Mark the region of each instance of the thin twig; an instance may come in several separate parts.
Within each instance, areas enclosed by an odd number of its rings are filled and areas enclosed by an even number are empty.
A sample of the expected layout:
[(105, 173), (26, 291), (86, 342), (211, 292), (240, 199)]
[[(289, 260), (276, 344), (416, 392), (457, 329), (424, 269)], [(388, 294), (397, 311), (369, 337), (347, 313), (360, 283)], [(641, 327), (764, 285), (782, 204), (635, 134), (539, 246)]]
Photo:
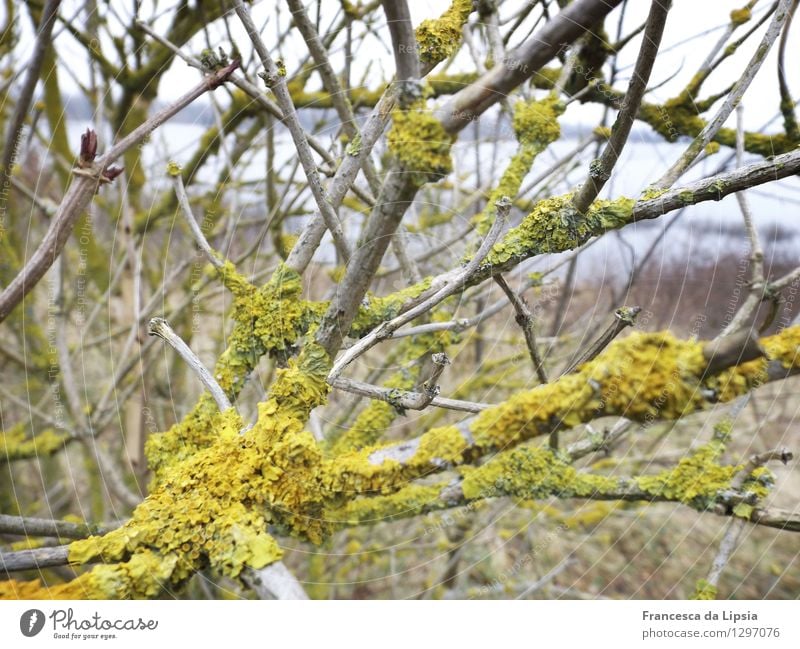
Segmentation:
[(526, 342), (531, 360), (540, 382), (547, 383), (548, 379), (541, 356), (538, 350), (535, 329), (535, 321), (533, 315), (522, 297), (509, 287), (502, 275), (499, 274), (494, 276), (494, 280), (501, 288), (512, 305), (516, 313), (516, 322), (522, 329)]
[(336, 248), (344, 263), (350, 259), (351, 252), (343, 232), (339, 218), (324, 189), (309, 147), (307, 136), (300, 123), (285, 80), (285, 71), (280, 70), (270, 55), (250, 14), (249, 9), (242, 0), (235, 0), (235, 10), (257, 52), (265, 72), (265, 82), (272, 90), (283, 114), (283, 120), (291, 134), (297, 154), (306, 175), (309, 187), (327, 228), (332, 234)]
[(9, 552), (0, 552), (0, 574), (28, 570), (38, 570), (43, 568), (67, 565), (69, 561), (69, 545), (54, 546)]
[(10, 178), (12, 174), (12, 169), (18, 149), (21, 131), (27, 116), (36, 86), (39, 80), (40, 74), (46, 51), (51, 42), (51, 38), (56, 16), (61, 0), (47, 0), (42, 11), (38, 33), (31, 58), (25, 66), (26, 76), (19, 94), (14, 103), (14, 112), (6, 136), (2, 156), (2, 164), (0, 170), (6, 178)]
[(217, 269), (223, 268), (224, 264), (219, 254), (212, 249), (195, 218), (192, 211), (181, 174), (176, 172), (172, 177), (175, 193), (184, 218), (188, 225), (198, 248), (203, 252), (211, 264)]
[(252, 588), (261, 599), (296, 600), (309, 600), (308, 595), (297, 579), (288, 569), (283, 562), (278, 561), (258, 570), (246, 569), (242, 575), (243, 581)]
[(238, 60), (206, 77), (200, 84), (149, 119), (116, 144), (93, 164), (90, 171), (81, 168), (74, 171), (75, 177), (63, 199), (42, 241), (21, 270), (0, 294), (0, 322), (4, 320), (41, 279), (61, 252), (77, 220), (82, 214), (94, 196), (103, 176), (113, 162), (129, 149), (141, 142), (157, 128), (205, 93), (216, 88), (227, 80), (230, 75), (238, 66)]
[(189, 366), (209, 391), (220, 410), (225, 411), (231, 407), (231, 403), (224, 391), (200, 360), (182, 339), (171, 327), (164, 318), (152, 318), (149, 324), (148, 333), (159, 337), (172, 347)]
[(329, 383), (337, 378), (341, 373), (354, 359), (363, 354), (379, 342), (391, 336), (398, 328), (425, 313), (462, 288), (479, 268), (481, 263), (499, 237), (504, 227), (506, 219), (511, 207), (511, 200), (506, 196), (497, 201), (497, 215), (489, 232), (475, 255), (462, 271), (435, 293), (421, 303), (389, 321), (385, 322), (378, 326), (342, 354), (340, 358), (336, 360), (329, 374)]
[(103, 534), (118, 527), (121, 523), (96, 525), (87, 523), (74, 523), (68, 521), (5, 515), (0, 513), (0, 534), (7, 534), (31, 537), (58, 537), (74, 539), (81, 539), (92, 535)]
[(584, 213), (596, 198), (609, 178), (626, 143), (646, 89), (663, 34), (667, 17), (671, 4), (671, 0), (652, 0), (641, 47), (638, 55), (629, 87), (611, 131), (611, 135), (599, 159), (592, 161), (588, 178), (578, 190), (573, 200), (573, 205), (579, 212)]
[(625, 328), (635, 325), (636, 319), (641, 310), (639, 306), (622, 307), (615, 310), (614, 315), (614, 320), (595, 341), (584, 350), (578, 354), (560, 374), (562, 376), (574, 372), (579, 366), (592, 360), (608, 346)]
[[(747, 197), (744, 192), (739, 192), (735, 195), (740, 208), (750, 249), (749, 259), (751, 280), (749, 293), (744, 303), (720, 334), (720, 337), (727, 336), (740, 330), (755, 312), (765, 296), (764, 255)], [(737, 167), (742, 165), (744, 149), (744, 123), (743, 116), (744, 108), (743, 104), (739, 104), (736, 109), (737, 119), (736, 156)]]
[(792, 0), (780, 0), (780, 3), (764, 36), (756, 51), (741, 76), (716, 114), (705, 126), (681, 156), (660, 179), (653, 184), (654, 189), (665, 189), (672, 186), (711, 141), (736, 107), (758, 71), (774, 43), (778, 39), (789, 13), (789, 6)]

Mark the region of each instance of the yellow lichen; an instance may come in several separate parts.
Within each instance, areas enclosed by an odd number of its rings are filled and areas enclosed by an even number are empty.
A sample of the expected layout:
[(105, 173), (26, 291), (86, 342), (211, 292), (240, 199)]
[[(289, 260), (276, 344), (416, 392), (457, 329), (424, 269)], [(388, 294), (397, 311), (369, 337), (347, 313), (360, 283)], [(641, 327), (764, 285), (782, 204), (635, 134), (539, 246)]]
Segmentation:
[(341, 508), (331, 509), (325, 515), (332, 520), (343, 525), (372, 524), (420, 514), (428, 507), (435, 503), (441, 490), (438, 486), (429, 486), (414, 484), (410, 484), (387, 496), (357, 498), (348, 501)]
[(548, 448), (523, 446), (500, 454), (479, 468), (465, 467), (460, 470), (463, 480), (460, 485), (464, 497), (468, 500), (499, 496), (511, 496), (538, 499), (550, 496), (567, 497), (588, 497), (600, 492), (616, 490), (619, 481), (612, 477), (582, 473), (556, 455)]
[(557, 98), (550, 96), (545, 99), (536, 101), (520, 101), (515, 105), (512, 123), (518, 141), (523, 145), (530, 144), (542, 150), (560, 137), (560, 128), (557, 118), (563, 113), (565, 106)]
[(513, 127), (520, 146), (506, 168), (497, 186), (491, 193), (484, 209), (472, 219), (479, 234), (485, 234), (491, 226), (496, 202), (505, 196), (515, 200), (519, 192), (521, 185), (537, 156), (551, 143), (560, 137), (560, 128), (557, 118), (563, 111), (564, 105), (549, 96), (546, 100), (525, 102), (520, 100), (514, 107)]
[(720, 441), (712, 441), (685, 458), (681, 459), (677, 466), (652, 476), (642, 476), (635, 479), (636, 483), (641, 490), (655, 498), (686, 503), (701, 509), (710, 506), (720, 491), (729, 487), (732, 479), (740, 467), (719, 465), (716, 461), (724, 448)]
[(99, 565), (67, 583), (54, 586), (44, 586), (37, 580), (29, 582), (9, 581), (0, 582), (0, 599), (132, 599), (153, 598), (162, 593), (170, 584), (171, 575), (178, 560), (177, 556), (159, 556), (151, 552), (144, 551), (132, 556), (129, 560), (111, 565)]
[(730, 18), (732, 25), (737, 26), (741, 25), (749, 21), (752, 17), (751, 11), (749, 7), (743, 7), (743, 8), (732, 10), (730, 14)]
[(717, 596), (717, 588), (706, 580), (704, 579), (699, 579), (696, 584), (694, 593), (690, 599), (697, 600), (715, 600)]
[(436, 181), (449, 174), (452, 169), (452, 160), (450, 154), (453, 137), (446, 132), (442, 124), (427, 107), (424, 98), (416, 101), (406, 109), (397, 108), (393, 111), (392, 118), (393, 124), (387, 135), (387, 146), (403, 168), (418, 185)]
[(12, 461), (21, 459), (41, 457), (50, 455), (64, 448), (64, 444), (71, 438), (68, 434), (60, 433), (50, 428), (41, 431), (30, 437), (26, 437), (26, 427), (25, 423), (20, 423), (4, 431), (0, 431), (0, 461)]
[(607, 230), (621, 227), (629, 222), (632, 217), (634, 200), (622, 197), (613, 201), (599, 200), (595, 201), (583, 216), (572, 205), (572, 194), (567, 194), (548, 198), (538, 202), (531, 213), (516, 227), (511, 229), (492, 249), (486, 259), (487, 264), (502, 265), (514, 260), (519, 261), (534, 255), (567, 251), (579, 246), (592, 236), (602, 234)]
[(606, 139), (610, 138), (611, 134), (611, 127), (599, 126), (594, 128), (592, 132), (599, 138)]
[(416, 28), (416, 37), (420, 60), (427, 63), (437, 63), (454, 54), (458, 49), (461, 43), (461, 29), (472, 11), (472, 0), (454, 0), (449, 8), (437, 19), (426, 19)]

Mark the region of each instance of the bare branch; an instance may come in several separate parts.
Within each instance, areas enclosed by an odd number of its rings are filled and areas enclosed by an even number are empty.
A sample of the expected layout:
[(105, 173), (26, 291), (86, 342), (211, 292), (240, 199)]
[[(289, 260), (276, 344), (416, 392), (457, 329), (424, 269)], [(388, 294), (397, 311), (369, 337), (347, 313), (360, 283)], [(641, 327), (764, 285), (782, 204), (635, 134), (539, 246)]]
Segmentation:
[[(491, 228), (476, 254), (462, 271), (435, 293), (421, 303), (393, 319), (383, 323), (374, 329), (346, 351), (334, 363), (328, 377), (329, 383), (337, 378), (348, 364), (382, 340), (390, 337), (400, 327), (433, 308), (447, 298), (463, 288), (480, 266), (482, 262), (500, 235), (511, 207), (511, 200), (506, 196), (496, 202), (496, 218)], [(347, 287), (340, 289), (346, 291)]]
[(258, 54), (265, 72), (265, 83), (272, 89), (283, 114), (283, 120), (289, 130), (313, 196), (328, 229), (331, 233), (338, 252), (345, 263), (350, 259), (351, 253), (342, 229), (339, 218), (324, 189), (311, 154), (306, 134), (300, 123), (285, 80), (285, 71), (280, 70), (271, 57), (250, 14), (249, 9), (242, 0), (235, 0), (235, 10)]
[(671, 187), (681, 176), (713, 138), (728, 118), (730, 114), (740, 101), (781, 32), (789, 14), (789, 6), (792, 0), (780, 0), (779, 5), (765, 34), (755, 53), (739, 79), (714, 117), (705, 126), (682, 155), (658, 181), (653, 184), (653, 188), (662, 189)]
[(604, 349), (626, 328), (630, 326), (634, 326), (638, 315), (641, 311), (641, 307), (637, 306), (631, 307), (623, 307), (619, 308), (614, 311), (614, 320), (610, 326), (590, 345), (573, 360), (561, 373), (562, 376), (573, 372), (581, 365), (588, 362), (596, 357)]
[(4, 320), (40, 280), (60, 254), (76, 222), (94, 196), (104, 172), (125, 152), (142, 141), (158, 127), (206, 92), (214, 89), (227, 80), (230, 75), (238, 66), (237, 60), (206, 78), (196, 87), (146, 121), (115, 145), (103, 156), (96, 161), (88, 175), (84, 169), (77, 169), (74, 178), (55, 215), (45, 236), (23, 268), (0, 294), (0, 321)]
[(576, 193), (573, 204), (579, 212), (584, 213), (598, 195), (609, 178), (625, 145), (648, 83), (653, 66), (656, 58), (672, 0), (652, 0), (642, 43), (628, 90), (612, 129), (610, 137), (599, 159), (592, 161), (588, 178)]
[(576, 0), (547, 22), (543, 28), (519, 47), (507, 53), (504, 60), (474, 82), (457, 93), (441, 110), (441, 121), (448, 133), (458, 132), (534, 74), (556, 55), (564, 44), (573, 42), (609, 14), (623, 0)]
[(212, 249), (204, 235), (193, 214), (182, 178), (181, 173), (175, 173), (172, 177), (174, 187), (179, 206), (186, 222), (198, 247), (205, 255), (211, 264), (217, 269), (221, 269), (225, 265), (219, 255)]
[(172, 347), (189, 366), (209, 391), (220, 410), (225, 411), (231, 407), (231, 403), (224, 391), (197, 356), (163, 318), (154, 318), (150, 320), (148, 333), (159, 337)]
[(55, 20), (61, 0), (47, 0), (42, 11), (40, 24), (32, 56), (26, 65), (26, 76), (19, 94), (15, 101), (14, 112), (9, 125), (2, 154), (2, 165), (0, 169), (6, 178), (10, 178), (12, 174), (12, 167), (18, 147), (20, 135), (25, 119), (28, 115), (30, 106), (36, 86), (38, 82), (46, 51), (51, 42), (51, 38)]
[(86, 523), (75, 523), (67, 521), (27, 517), (12, 516), (0, 514), (0, 534), (9, 534), (30, 537), (55, 537), (75, 539), (81, 539), (96, 534), (101, 534), (116, 528), (120, 524), (105, 524), (97, 525)]
[(50, 567), (68, 565), (69, 545), (62, 546), (46, 547), (10, 552), (0, 552), (0, 574), (26, 570), (37, 570)]
[(401, 105), (404, 97), (413, 96), (419, 93), (417, 85), (420, 74), (420, 65), (417, 53), (417, 46), (416, 39), (410, 16), (407, 0), (383, 0), (382, 3), (392, 41), (396, 70), (396, 78), (401, 87), (400, 94)]
[(295, 600), (307, 600), (309, 597), (297, 579), (288, 569), (283, 562), (278, 561), (258, 570), (247, 569), (243, 574), (243, 579), (258, 595), (262, 599)]
[(521, 328), (523, 332), (530, 357), (538, 377), (541, 383), (547, 383), (548, 380), (541, 356), (538, 350), (535, 329), (535, 321), (533, 315), (522, 297), (520, 296), (509, 287), (502, 275), (499, 274), (494, 276), (494, 280), (501, 288), (511, 303), (516, 313), (516, 322)]

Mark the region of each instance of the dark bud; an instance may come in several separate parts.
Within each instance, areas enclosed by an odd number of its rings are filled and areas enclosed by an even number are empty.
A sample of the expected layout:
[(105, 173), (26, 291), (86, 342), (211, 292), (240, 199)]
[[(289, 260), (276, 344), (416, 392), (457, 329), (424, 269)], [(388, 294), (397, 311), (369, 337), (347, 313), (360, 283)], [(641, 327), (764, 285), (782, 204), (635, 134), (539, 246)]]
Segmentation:
[(80, 160), (81, 166), (88, 166), (95, 160), (97, 153), (97, 136), (94, 130), (87, 128), (85, 133), (81, 135), (81, 139)]
[(103, 178), (110, 182), (111, 182), (124, 172), (124, 168), (113, 165), (103, 171), (102, 174)]

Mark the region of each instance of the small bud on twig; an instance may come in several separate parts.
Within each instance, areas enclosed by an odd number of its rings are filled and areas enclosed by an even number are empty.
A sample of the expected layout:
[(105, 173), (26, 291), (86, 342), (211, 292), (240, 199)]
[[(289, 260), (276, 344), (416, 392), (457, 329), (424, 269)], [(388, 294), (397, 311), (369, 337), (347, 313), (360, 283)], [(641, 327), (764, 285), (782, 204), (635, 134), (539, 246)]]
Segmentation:
[(88, 167), (95, 160), (97, 153), (97, 136), (95, 131), (89, 128), (87, 128), (85, 133), (81, 135), (81, 143), (79, 163), (79, 167)]
[(102, 174), (103, 179), (108, 182), (111, 182), (124, 172), (124, 168), (114, 165), (112, 165), (103, 171)]

